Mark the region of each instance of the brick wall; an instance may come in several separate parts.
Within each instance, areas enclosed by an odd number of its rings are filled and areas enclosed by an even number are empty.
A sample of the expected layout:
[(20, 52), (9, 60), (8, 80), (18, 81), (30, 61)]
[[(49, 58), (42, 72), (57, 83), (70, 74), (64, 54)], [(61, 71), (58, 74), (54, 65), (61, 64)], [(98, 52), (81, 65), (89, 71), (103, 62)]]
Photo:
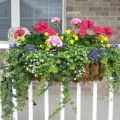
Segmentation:
[(81, 19), (90, 19), (94, 20), (96, 25), (105, 26), (109, 25), (110, 26), (113, 28), (113, 38), (110, 40), (111, 42), (120, 43), (120, 0), (65, 0), (67, 1), (66, 6), (67, 4), (67, 28), (71, 28), (70, 21), (73, 17), (79, 17)]

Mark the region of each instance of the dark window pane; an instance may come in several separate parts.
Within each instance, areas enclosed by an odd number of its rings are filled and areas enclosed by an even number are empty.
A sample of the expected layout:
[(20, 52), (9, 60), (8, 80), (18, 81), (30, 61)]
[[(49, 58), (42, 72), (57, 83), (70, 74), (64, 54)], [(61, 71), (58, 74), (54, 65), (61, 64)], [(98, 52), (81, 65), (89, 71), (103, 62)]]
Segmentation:
[(0, 0), (0, 41), (3, 40), (7, 40), (8, 39), (7, 36), (8, 29), (11, 27), (11, 0)]
[(50, 21), (51, 17), (57, 16), (58, 17), (62, 18), (62, 0), (21, 0), (20, 4), (21, 6), (21, 26), (26, 27), (30, 30), (33, 30), (31, 29), (33, 24), (37, 23), (39, 21), (47, 21), (49, 25), (50, 26), (51, 26)]

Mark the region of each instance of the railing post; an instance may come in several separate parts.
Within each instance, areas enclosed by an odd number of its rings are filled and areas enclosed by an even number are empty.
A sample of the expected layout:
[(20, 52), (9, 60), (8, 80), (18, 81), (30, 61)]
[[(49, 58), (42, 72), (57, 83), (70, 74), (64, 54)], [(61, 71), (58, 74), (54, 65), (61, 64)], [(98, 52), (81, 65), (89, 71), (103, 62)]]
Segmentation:
[[(65, 109), (63, 107), (61, 110), (60, 116), (60, 120), (65, 120)], [(61, 97), (60, 95), (61, 99), (61, 103), (62, 101), (62, 100), (64, 97), (63, 92), (62, 94), (64, 87), (61, 82)]]
[[(11, 27), (20, 27), (20, 0), (11, 0)], [(13, 118), (13, 120), (17, 120), (18, 118), (18, 114), (17, 116), (18, 112), (17, 114), (17, 109), (14, 109)], [(17, 105), (17, 103), (16, 98), (13, 98), (13, 102), (16, 107)], [(13, 93), (16, 94), (16, 91), (13, 87)]]
[(76, 120), (81, 120), (81, 87), (80, 83), (77, 83), (77, 113)]
[[(18, 120), (17, 105), (17, 100), (14, 96), (13, 99), (13, 103), (15, 107), (13, 109), (13, 120)], [(16, 95), (16, 91), (13, 87), (13, 94)]]
[(33, 120), (33, 94), (32, 81), (31, 83), (28, 90), (28, 99), (29, 113), (29, 120)]
[[(45, 108), (45, 120), (48, 120), (49, 118), (49, 90), (47, 89), (44, 94), (45, 104), (44, 102)], [(48, 84), (46, 81), (46, 86), (47, 88)]]
[(109, 107), (108, 116), (108, 120), (113, 120), (113, 98), (114, 94), (113, 91), (114, 93), (112, 85), (110, 83), (109, 94)]
[[(2, 101), (0, 96), (0, 120), (2, 120)], [(0, 86), (1, 84), (1, 70), (0, 72)], [(1, 90), (0, 88), (0, 92), (1, 94)]]
[(93, 107), (92, 116), (92, 120), (97, 120), (97, 81), (94, 81), (93, 84)]

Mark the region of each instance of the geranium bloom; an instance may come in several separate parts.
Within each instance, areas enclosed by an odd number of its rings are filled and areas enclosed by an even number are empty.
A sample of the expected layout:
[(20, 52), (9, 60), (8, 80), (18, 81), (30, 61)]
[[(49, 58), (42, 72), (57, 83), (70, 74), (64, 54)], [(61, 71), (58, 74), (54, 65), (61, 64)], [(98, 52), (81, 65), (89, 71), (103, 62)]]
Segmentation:
[(33, 26), (33, 28), (35, 31), (36, 32), (40, 34), (42, 34), (46, 32), (48, 28), (48, 26), (47, 22), (43, 21), (41, 22), (39, 22)]
[(86, 29), (80, 29), (79, 33), (78, 34), (82, 36), (85, 36), (87, 33)]
[(82, 20), (80, 26), (79, 24), (80, 29), (87, 29), (88, 27), (88, 21), (86, 20)]
[(53, 23), (60, 22), (60, 18), (56, 17), (54, 17), (51, 19), (51, 23)]
[(53, 46), (60, 47), (64, 44), (62, 42), (59, 37), (60, 36), (54, 35), (52, 36), (50, 36), (48, 40), (48, 43)]
[(48, 28), (46, 32), (48, 32), (48, 34), (52, 36), (52, 35), (56, 35), (56, 31), (54, 29), (50, 28)]
[(94, 22), (91, 20), (87, 20), (88, 24), (88, 28), (93, 29), (94, 27)]
[(95, 26), (93, 30), (94, 32), (94, 34), (99, 35), (99, 34), (103, 34), (104, 33), (104, 29), (98, 26)]
[(107, 26), (103, 28), (106, 35), (110, 38), (112, 37), (112, 28), (111, 28)]
[(25, 34), (25, 30), (23, 29), (20, 29), (16, 30), (14, 34), (15, 38), (17, 38), (19, 36), (23, 36)]
[(74, 25), (78, 25), (82, 22), (81, 21), (79, 18), (73, 18), (71, 21), (72, 24)]

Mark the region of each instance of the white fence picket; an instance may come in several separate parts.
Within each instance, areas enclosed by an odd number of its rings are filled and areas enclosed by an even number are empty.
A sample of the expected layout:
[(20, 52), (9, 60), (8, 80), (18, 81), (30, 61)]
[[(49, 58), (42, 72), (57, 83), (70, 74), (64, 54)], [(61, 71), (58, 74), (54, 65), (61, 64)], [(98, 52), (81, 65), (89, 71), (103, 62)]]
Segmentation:
[(2, 120), (2, 109), (1, 98), (0, 101), (0, 120)]
[[(47, 89), (44, 94), (45, 104), (44, 102), (45, 108), (45, 120), (48, 120), (49, 118), (49, 89)], [(49, 83), (46, 83), (46, 87), (48, 84)]]
[(32, 81), (29, 87), (28, 94), (28, 99), (29, 113), (29, 120), (33, 120), (33, 94)]
[(114, 93), (112, 86), (113, 85), (110, 85), (109, 94), (109, 105), (108, 116), (108, 120), (113, 120), (113, 100), (114, 95), (113, 91)]
[[(13, 98), (13, 103), (15, 107), (13, 109), (13, 120), (18, 120), (18, 116), (17, 107), (17, 100), (14, 96)], [(16, 95), (16, 91), (13, 87), (13, 94)]]
[[(2, 106), (1, 95), (0, 98), (0, 120), (2, 120)], [(0, 73), (0, 86), (1, 84), (1, 78), (2, 80), (1, 75), (1, 70)], [(1, 94), (1, 90), (0, 88), (0, 92)]]
[(80, 83), (77, 83), (77, 109), (76, 120), (81, 120), (81, 87)]
[[(65, 108), (62, 108), (60, 114), (60, 120), (65, 120)], [(62, 94), (64, 86), (63, 86), (61, 82), (61, 94), (60, 98), (61, 96), (61, 102), (63, 97), (64, 99), (64, 95)]]
[(94, 81), (93, 84), (93, 107), (92, 116), (92, 120), (97, 120), (97, 81)]

